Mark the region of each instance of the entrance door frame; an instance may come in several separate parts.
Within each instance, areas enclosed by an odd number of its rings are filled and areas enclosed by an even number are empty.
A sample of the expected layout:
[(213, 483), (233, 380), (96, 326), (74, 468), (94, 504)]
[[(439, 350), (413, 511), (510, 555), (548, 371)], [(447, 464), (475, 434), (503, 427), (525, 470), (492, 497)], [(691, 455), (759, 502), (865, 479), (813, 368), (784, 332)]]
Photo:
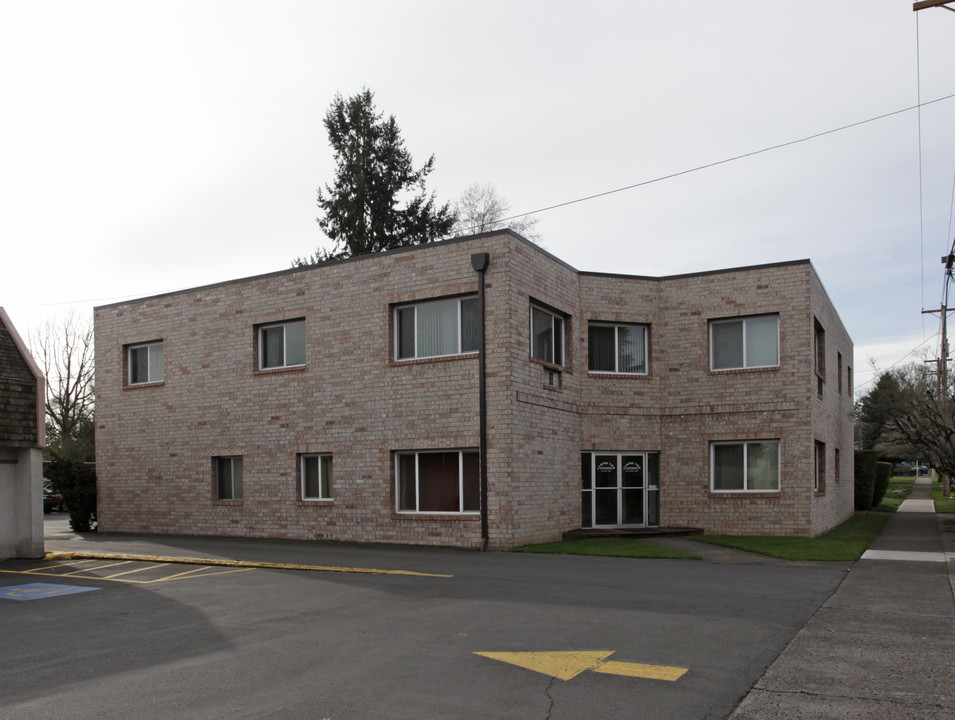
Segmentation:
[[(589, 469), (582, 467), (584, 474), (584, 484), (582, 488), (582, 509), (584, 518), (589, 515), (591, 528), (598, 529), (659, 527), (659, 451), (609, 451), (595, 450), (585, 452), (584, 455), (589, 455)], [(612, 488), (596, 488), (597, 456), (614, 456), (616, 460), (617, 483), (615, 488), (617, 495), (617, 522), (613, 524), (596, 524), (597, 505), (597, 492), (601, 490), (605, 492)], [(633, 490), (641, 488), (624, 485), (623, 457), (640, 457), (642, 463), (643, 487), (643, 522), (638, 524), (621, 522), (624, 509), (623, 496), (624, 490)], [(655, 472), (651, 473), (650, 456), (655, 456)], [(589, 501), (589, 513), (588, 508), (583, 505)], [(657, 522), (650, 523), (652, 517)], [(586, 482), (589, 477), (589, 488)]]

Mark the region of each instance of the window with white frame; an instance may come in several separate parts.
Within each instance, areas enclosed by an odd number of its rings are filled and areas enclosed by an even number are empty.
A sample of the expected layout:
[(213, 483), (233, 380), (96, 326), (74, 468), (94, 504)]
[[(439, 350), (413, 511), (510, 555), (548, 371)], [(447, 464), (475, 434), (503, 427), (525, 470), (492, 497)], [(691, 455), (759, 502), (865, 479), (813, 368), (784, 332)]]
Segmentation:
[(303, 500), (331, 500), (333, 496), (332, 454), (302, 454), (300, 458), (301, 490), (301, 496)]
[(243, 465), (241, 456), (214, 457), (216, 477), (216, 497), (220, 500), (234, 500), (243, 498)]
[(647, 362), (648, 346), (647, 340), (648, 328), (642, 325), (617, 325), (594, 323), (589, 325), (588, 342), (589, 371), (594, 372), (601, 372), (623, 374), (647, 374)]
[(279, 323), (258, 326), (258, 343), (259, 369), (270, 369), (291, 367), (304, 365), (306, 360), (305, 337), (305, 320), (296, 320)]
[(396, 503), (398, 512), (437, 513), (477, 513), (480, 508), (480, 486), (479, 455), (477, 451), (462, 450), (458, 451), (425, 451), (396, 453), (396, 476), (397, 480)]
[(710, 366), (712, 370), (740, 369), (779, 366), (779, 315), (763, 315), (750, 317), (710, 321)]
[(564, 318), (555, 313), (532, 304), (530, 311), (531, 339), (531, 356), (536, 359), (558, 365), (564, 365)]
[(431, 301), (395, 307), (395, 358), (401, 360), (459, 355), (479, 352), (480, 318), (478, 300), (476, 296)]
[(778, 440), (755, 440), (751, 441), (740, 441), (714, 442), (710, 444), (711, 466), (711, 488), (713, 492), (774, 492), (779, 490), (779, 467), (780, 457)]
[(128, 374), (128, 385), (164, 382), (164, 353), (162, 340), (143, 344), (129, 346), (127, 352)]

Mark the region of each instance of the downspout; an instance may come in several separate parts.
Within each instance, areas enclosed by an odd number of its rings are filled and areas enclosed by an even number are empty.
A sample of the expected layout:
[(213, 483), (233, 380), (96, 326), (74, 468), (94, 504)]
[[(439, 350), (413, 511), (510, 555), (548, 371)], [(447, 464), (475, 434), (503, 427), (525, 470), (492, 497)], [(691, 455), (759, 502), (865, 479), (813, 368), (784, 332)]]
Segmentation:
[(479, 280), (478, 293), (478, 300), (480, 317), (479, 328), (479, 445), (481, 524), (481, 551), (486, 551), (489, 539), (488, 518), (487, 444), (486, 364), (485, 358), (485, 272), (489, 263), (489, 253), (476, 253), (471, 255), (472, 268), (478, 273)]

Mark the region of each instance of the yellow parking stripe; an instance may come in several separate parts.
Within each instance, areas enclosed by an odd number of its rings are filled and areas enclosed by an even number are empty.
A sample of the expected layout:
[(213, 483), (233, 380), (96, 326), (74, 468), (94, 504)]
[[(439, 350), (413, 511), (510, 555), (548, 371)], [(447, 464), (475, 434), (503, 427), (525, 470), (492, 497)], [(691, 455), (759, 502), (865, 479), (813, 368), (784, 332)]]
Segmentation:
[(45, 555), (47, 560), (98, 559), (110, 559), (130, 561), (137, 561), (248, 568), (347, 573), (389, 575), (403, 575), (421, 577), (450, 578), (454, 575), (400, 570), (369, 568), (359, 568), (336, 566), (310, 565), (201, 558), (193, 558), (115, 553), (96, 553), (52, 552)]

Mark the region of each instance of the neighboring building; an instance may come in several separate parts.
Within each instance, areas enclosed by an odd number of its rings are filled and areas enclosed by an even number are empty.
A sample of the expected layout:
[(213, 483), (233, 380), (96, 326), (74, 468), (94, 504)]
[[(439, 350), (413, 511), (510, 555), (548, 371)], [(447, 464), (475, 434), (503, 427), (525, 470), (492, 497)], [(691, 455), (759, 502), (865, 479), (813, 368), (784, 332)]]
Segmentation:
[(5, 311), (0, 307), (0, 559), (15, 558), (35, 558), (44, 556), (42, 476), (42, 449), (45, 444), (45, 385), (43, 376)]
[[(853, 514), (852, 343), (809, 260), (660, 278), (581, 272), (506, 230), (99, 307), (95, 312), (96, 343), (98, 522), (101, 531), (249, 536), (480, 547), (486, 526), (487, 547), (503, 549), (560, 538), (565, 531), (585, 527), (689, 526), (720, 533), (817, 536)], [(486, 515), (481, 511), (480, 326), (479, 277), (485, 283), (486, 373)], [(489, 255), (486, 272), (475, 272), (471, 256)]]

